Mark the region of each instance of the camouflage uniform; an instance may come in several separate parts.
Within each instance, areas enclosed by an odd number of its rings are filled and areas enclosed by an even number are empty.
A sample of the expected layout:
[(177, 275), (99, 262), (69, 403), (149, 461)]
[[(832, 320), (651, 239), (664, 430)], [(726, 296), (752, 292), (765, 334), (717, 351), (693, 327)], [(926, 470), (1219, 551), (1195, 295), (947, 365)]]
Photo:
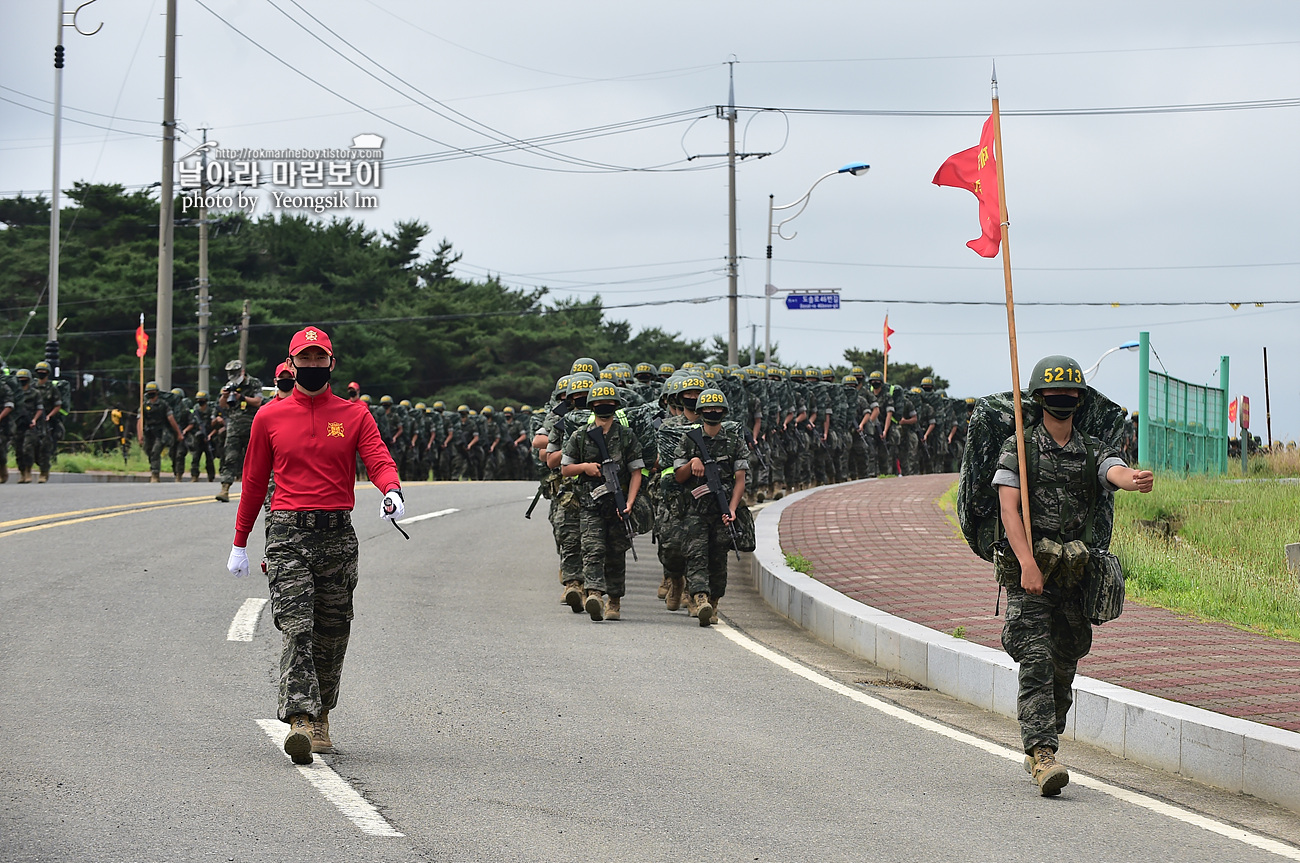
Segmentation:
[(266, 516), (267, 540), (265, 550), (274, 624), (285, 636), (280, 669), (278, 716), (283, 722), (296, 713), (317, 716), (336, 707), (342, 666), (348, 642), (353, 611), (353, 594), (358, 582), (358, 543), (347, 512), (332, 512), (334, 528), (310, 529), (299, 526), (299, 516), (312, 514), (276, 510)]
[(170, 422), (174, 415), (171, 407), (160, 395), (156, 398), (146, 397), (143, 408), (143, 448), (149, 461), (150, 471), (155, 474), (160, 472), (161, 455), (164, 450), (170, 450), (175, 439)]
[(259, 408), (247, 402), (248, 397), (262, 397), (262, 383), (258, 378), (245, 374), (241, 383), (231, 389), (237, 394), (223, 410), (225, 445), (222, 462), (221, 479), (222, 484), (233, 483), (242, 479), (243, 462), (254, 415)]
[[(719, 504), (712, 494), (705, 493), (696, 499), (690, 491), (707, 484), (705, 478), (692, 475), (683, 486), (681, 495), (686, 513), (683, 522), (683, 549), (686, 562), (687, 592), (692, 596), (703, 592), (715, 601), (726, 595), (728, 556), (733, 551), (730, 536), (723, 523)], [(729, 500), (735, 486), (737, 472), (749, 470), (748, 451), (738, 422), (723, 422), (717, 435), (712, 438), (699, 426), (710, 455), (718, 464), (721, 482)], [(694, 441), (683, 432), (673, 453), (673, 469), (687, 465), (692, 458), (701, 456)]]
[[(601, 477), (578, 476), (577, 497), (581, 505), (580, 520), (581, 548), (584, 589), (607, 594), (611, 599), (620, 598), (625, 594), (626, 568), (626, 554), (631, 545), (618, 515), (614, 510), (613, 496), (608, 494), (594, 500), (590, 492), (604, 486)], [(641, 445), (633, 431), (616, 419), (605, 435), (606, 448), (610, 458), (619, 463), (619, 480), (626, 494), (629, 487), (631, 472), (645, 468)], [(599, 449), (587, 433), (594, 423), (581, 426), (571, 433), (564, 445), (562, 465), (601, 462)]]
[(13, 412), (16, 406), (14, 388), (6, 377), (0, 375), (0, 410), (4, 415), (0, 420), (0, 483), (7, 482), (8, 478), (8, 455), (10, 441), (13, 435)]
[(458, 415), (452, 427), (452, 436), (448, 448), (451, 453), (451, 480), (475, 479), (470, 443), (478, 440), (478, 427), (473, 418), (467, 415), (463, 417)]
[[(550, 502), (549, 518), (560, 562), (559, 579), (562, 584), (583, 580), (581, 541), (581, 504), (577, 496), (577, 478), (562, 478), (559, 469), (542, 468), (547, 472), (545, 482)], [(580, 424), (585, 427), (587, 412), (582, 410), (571, 410), (562, 416), (550, 411), (542, 420), (541, 433), (548, 437), (547, 453), (560, 452), (571, 429)]]
[(190, 411), (190, 432), (184, 435), (185, 443), (190, 454), (192, 479), (197, 482), (202, 461), (206, 459), (206, 469), (209, 481), (214, 481), (215, 469), (213, 451), (207, 436), (210, 431), (214, 411), (209, 403), (196, 403)]
[[(1035, 554), (1046, 580), (1042, 595), (1028, 594), (1020, 585), (1020, 567), (1013, 553), (998, 554), (998, 580), (1007, 587), (1008, 599), (1001, 644), (1019, 665), (1018, 718), (1026, 754), (1043, 745), (1056, 751), (1072, 701), (1072, 687), (1079, 660), (1090, 651), (1093, 627), (1083, 611), (1082, 566), (1071, 570), (1063, 560), (1051, 565), (1043, 556), (1055, 542), (1059, 561), (1061, 545), (1086, 537), (1090, 492), (1096, 488), (1096, 507), (1113, 507), (1113, 487), (1104, 477), (1110, 468), (1124, 463), (1116, 450), (1089, 436), (1097, 473), (1087, 477), (1085, 433), (1075, 428), (1068, 443), (1062, 448), (1041, 423), (1026, 430), (1026, 456), (1030, 479), (1029, 501)], [(1000, 448), (993, 485), (1020, 488), (1016, 439), (1012, 434)]]
[[(60, 408), (61, 397), (54, 382), (37, 380), (32, 381), (30, 390), (35, 403), (42, 406), (43, 411), (35, 426), (28, 428), (23, 439), (23, 455), (29, 469), (34, 463), (44, 477), (49, 473), (53, 444), (49, 415)], [(28, 422), (30, 426), (30, 417), (36, 415), (34, 410), (29, 415)]]
[(918, 446), (917, 423), (903, 424), (903, 420), (918, 418), (915, 402), (910, 395), (901, 387), (895, 386), (893, 390), (894, 414), (894, 427), (898, 432), (898, 439), (890, 438), (903, 475), (915, 475), (917, 471)]

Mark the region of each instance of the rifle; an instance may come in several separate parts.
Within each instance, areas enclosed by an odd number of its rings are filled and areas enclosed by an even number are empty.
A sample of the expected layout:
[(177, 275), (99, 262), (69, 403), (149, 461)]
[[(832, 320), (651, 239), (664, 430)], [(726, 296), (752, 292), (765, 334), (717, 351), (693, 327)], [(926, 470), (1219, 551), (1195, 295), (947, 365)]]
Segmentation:
[(532, 501), (525, 514), (525, 519), (531, 519), (531, 516), (538, 502), (542, 495), (543, 491), (542, 485), (539, 483), (538, 489)]
[[(726, 516), (730, 514), (730, 502), (722, 485), (719, 466), (706, 446), (701, 428), (697, 426), (688, 431), (687, 435), (700, 451), (700, 456), (705, 468), (706, 486), (699, 488), (707, 488), (707, 493), (711, 493), (718, 504), (722, 515)], [(734, 525), (723, 519), (723, 525), (727, 528), (737, 560), (741, 560), (738, 545), (738, 537)], [(692, 494), (698, 497), (703, 495), (696, 495), (693, 490)]]
[(766, 454), (759, 446), (752, 433), (749, 429), (744, 429), (746, 443), (751, 452), (758, 458), (761, 465), (764, 469), (770, 471), (771, 467), (770, 460)]
[(638, 560), (633, 541), (635, 534), (629, 514), (625, 512), (627, 504), (618, 476), (619, 463), (610, 457), (606, 443), (604, 432), (594, 424), (587, 429), (587, 435), (597, 447), (601, 460), (601, 475), (604, 486), (592, 492), (593, 498), (597, 499), (605, 494), (612, 494), (616, 510), (627, 536), (634, 560)]

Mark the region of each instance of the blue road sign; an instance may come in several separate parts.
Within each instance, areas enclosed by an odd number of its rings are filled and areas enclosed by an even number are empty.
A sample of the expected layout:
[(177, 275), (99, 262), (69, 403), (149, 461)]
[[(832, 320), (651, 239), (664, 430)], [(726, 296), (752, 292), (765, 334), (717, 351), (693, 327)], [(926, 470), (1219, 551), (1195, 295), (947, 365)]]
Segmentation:
[(793, 310), (802, 309), (840, 309), (840, 296), (836, 293), (794, 293), (787, 296), (785, 300), (787, 309)]

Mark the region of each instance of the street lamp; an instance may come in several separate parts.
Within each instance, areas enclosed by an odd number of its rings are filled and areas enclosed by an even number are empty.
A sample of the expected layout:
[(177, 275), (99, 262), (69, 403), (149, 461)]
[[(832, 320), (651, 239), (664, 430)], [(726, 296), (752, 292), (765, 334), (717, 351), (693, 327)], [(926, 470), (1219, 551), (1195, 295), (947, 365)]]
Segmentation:
[(1122, 350), (1127, 350), (1133, 352), (1137, 351), (1140, 345), (1139, 341), (1134, 340), (1123, 343), (1104, 352), (1094, 365), (1083, 372), (1085, 380), (1094, 374), (1103, 360), (1112, 353)]
[(866, 173), (870, 167), (866, 162), (853, 162), (833, 171), (828, 172), (817, 179), (803, 196), (788, 204), (778, 206), (774, 205), (774, 195), (769, 195), (769, 217), (765, 290), (765, 362), (770, 362), (771, 356), (770, 320), (771, 314), (771, 298), (778, 291), (771, 281), (772, 244), (774, 225), (774, 211), (800, 207), (797, 211), (775, 226), (776, 234), (783, 239), (789, 240), (797, 236), (796, 232), (787, 237), (781, 231), (781, 227), (799, 216), (806, 207), (813, 190), (824, 180), (837, 174), (846, 174), (857, 176)]

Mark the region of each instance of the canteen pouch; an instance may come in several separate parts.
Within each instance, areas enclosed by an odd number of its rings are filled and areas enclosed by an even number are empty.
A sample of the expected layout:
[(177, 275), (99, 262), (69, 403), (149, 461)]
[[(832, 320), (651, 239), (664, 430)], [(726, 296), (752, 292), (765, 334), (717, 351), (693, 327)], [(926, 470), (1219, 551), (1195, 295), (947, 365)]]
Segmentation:
[(1124, 575), (1118, 558), (1110, 552), (1093, 549), (1090, 554), (1086, 569), (1083, 596), (1083, 614), (1096, 626), (1119, 617), (1122, 613), (1125, 595)]

